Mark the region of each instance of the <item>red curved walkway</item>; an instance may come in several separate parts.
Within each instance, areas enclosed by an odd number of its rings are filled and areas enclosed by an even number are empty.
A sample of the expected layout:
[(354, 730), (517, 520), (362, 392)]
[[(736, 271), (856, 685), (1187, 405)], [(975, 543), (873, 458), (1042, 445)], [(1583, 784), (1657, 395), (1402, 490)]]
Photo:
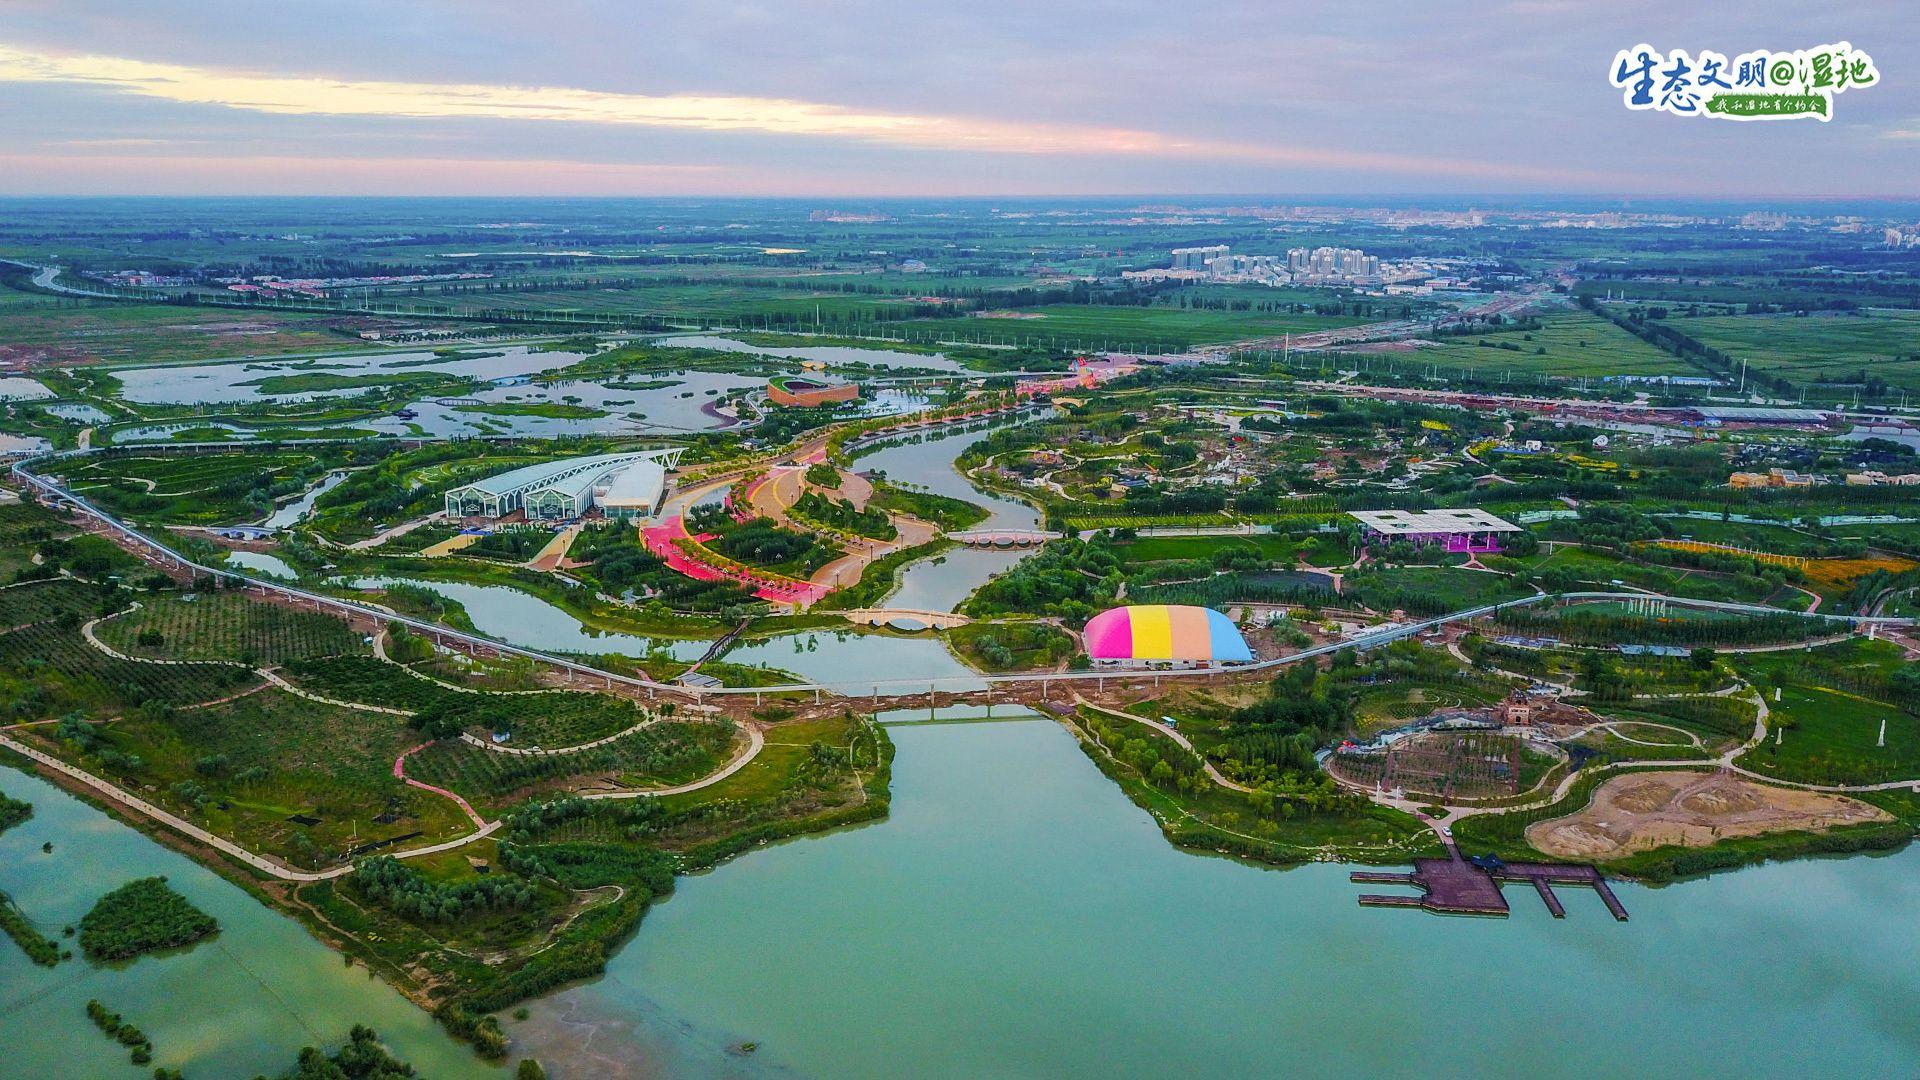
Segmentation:
[(712, 533), (693, 536), (687, 532), (683, 518), (677, 515), (667, 518), (661, 525), (641, 529), (644, 546), (677, 572), (699, 581), (729, 580), (750, 588), (758, 598), (781, 604), (807, 606), (825, 596), (829, 590), (823, 585), (797, 582), (791, 585), (759, 580), (750, 576), (706, 565), (689, 557), (675, 541), (682, 539), (692, 539), (699, 543), (712, 538)]

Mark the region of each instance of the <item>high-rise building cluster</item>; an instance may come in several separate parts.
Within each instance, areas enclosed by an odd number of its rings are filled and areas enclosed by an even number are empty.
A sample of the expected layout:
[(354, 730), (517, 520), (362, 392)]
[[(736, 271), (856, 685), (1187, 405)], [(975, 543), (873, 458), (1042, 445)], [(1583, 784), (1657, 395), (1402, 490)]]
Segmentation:
[(1229, 249), (1226, 245), (1209, 246), (1174, 249), (1171, 253), (1172, 259), (1172, 269), (1202, 272), (1207, 271), (1209, 262), (1228, 255)]
[(1298, 248), (1289, 249), (1287, 256), (1287, 269), (1295, 275), (1319, 278), (1337, 278), (1378, 277), (1381, 269), (1381, 260), (1360, 250), (1322, 246), (1314, 249)]

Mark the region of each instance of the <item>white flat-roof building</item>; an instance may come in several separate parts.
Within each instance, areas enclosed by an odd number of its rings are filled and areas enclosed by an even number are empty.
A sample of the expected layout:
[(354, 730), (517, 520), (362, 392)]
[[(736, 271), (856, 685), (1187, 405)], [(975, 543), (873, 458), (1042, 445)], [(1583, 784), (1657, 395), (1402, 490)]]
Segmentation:
[(626, 518), (651, 516), (659, 506), (665, 494), (666, 468), (656, 461), (639, 461), (612, 477), (606, 488), (595, 490), (594, 503), (609, 517)]
[(1354, 511), (1348, 514), (1363, 524), (1370, 542), (1388, 542), (1403, 540), (1416, 544), (1444, 543), (1449, 551), (1472, 554), (1499, 550), (1495, 535), (1523, 531), (1521, 527), (1479, 509), (1442, 509), (1438, 510), (1400, 510)]

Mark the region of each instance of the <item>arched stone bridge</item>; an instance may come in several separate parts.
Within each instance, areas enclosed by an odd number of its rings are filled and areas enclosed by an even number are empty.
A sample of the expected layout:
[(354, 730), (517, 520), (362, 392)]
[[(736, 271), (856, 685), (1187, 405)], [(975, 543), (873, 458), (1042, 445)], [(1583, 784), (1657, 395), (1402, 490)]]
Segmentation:
[(968, 546), (1006, 548), (1038, 546), (1050, 540), (1061, 538), (1062, 534), (1053, 532), (1034, 530), (976, 530), (971, 531), (948, 533), (946, 538)]

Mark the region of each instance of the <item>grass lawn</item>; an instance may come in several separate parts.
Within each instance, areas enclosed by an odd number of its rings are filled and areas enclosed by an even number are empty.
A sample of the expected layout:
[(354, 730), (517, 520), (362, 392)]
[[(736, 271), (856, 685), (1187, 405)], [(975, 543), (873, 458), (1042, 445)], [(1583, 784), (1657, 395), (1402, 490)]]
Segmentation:
[(350, 344), (364, 344), (345, 329), (350, 325), (374, 325), (381, 321), (329, 315), (119, 303), (54, 308), (22, 303), (7, 307), (6, 343), (16, 348), (16, 356), (29, 361), (91, 361), (160, 363), (340, 350)]
[[(1840, 691), (1819, 687), (1787, 686), (1779, 702), (1768, 701), (1776, 724), (1783, 718), (1791, 722), (1777, 747), (1771, 734), (1764, 745), (1740, 757), (1739, 764), (1767, 776), (1803, 782), (1853, 784), (1920, 779), (1920, 717)], [(1886, 731), (1886, 746), (1877, 746), (1882, 723)]]
[(833, 746), (845, 746), (860, 726), (859, 721), (841, 717), (776, 725), (765, 732), (765, 747), (752, 762), (720, 783), (693, 792), (663, 797), (660, 803), (669, 810), (683, 810), (728, 800), (754, 801), (776, 798), (794, 785), (803, 766), (811, 757), (811, 744), (818, 742)]
[(1286, 538), (1267, 534), (1246, 536), (1195, 536), (1143, 537), (1137, 540), (1115, 543), (1113, 550), (1124, 566), (1130, 567), (1149, 562), (1185, 560), (1207, 560), (1220, 550), (1251, 549), (1270, 561), (1285, 561), (1292, 559), (1294, 544)]

